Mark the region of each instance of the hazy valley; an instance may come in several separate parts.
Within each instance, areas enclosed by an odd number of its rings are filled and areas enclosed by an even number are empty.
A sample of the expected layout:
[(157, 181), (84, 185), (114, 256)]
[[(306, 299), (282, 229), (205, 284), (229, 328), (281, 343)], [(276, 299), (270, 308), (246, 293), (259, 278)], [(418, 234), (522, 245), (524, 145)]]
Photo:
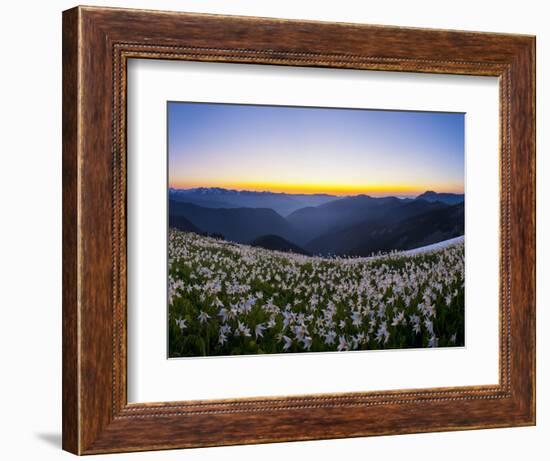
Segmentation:
[(373, 197), (365, 195), (342, 197), (325, 194), (296, 194), (231, 190), (219, 188), (200, 188), (183, 190), (169, 189), (169, 226), (181, 230), (274, 250), (313, 255), (368, 256), (375, 253), (416, 248), (453, 238), (464, 234), (464, 195), (428, 191), (416, 197), (401, 198), (395, 197)]

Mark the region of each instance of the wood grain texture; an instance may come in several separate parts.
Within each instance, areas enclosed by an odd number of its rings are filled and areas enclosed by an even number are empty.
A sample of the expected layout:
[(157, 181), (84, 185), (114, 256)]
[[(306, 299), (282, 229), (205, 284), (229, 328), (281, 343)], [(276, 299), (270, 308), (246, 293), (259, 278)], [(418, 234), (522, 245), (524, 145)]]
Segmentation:
[[(344, 24), (84, 7), (79, 7), (63, 13), (63, 448), (77, 454), (314, 439), (528, 425), (535, 423), (535, 178), (534, 37), (526, 36)], [(127, 404), (126, 391), (126, 62), (131, 58), (164, 59), (440, 73), (499, 76), (500, 80), (501, 180), (500, 381), (498, 385), (440, 389), (209, 401)]]
[(63, 63), (62, 78), (63, 113), (62, 118), (62, 229), (62, 332), (62, 399), (63, 403), (62, 444), (64, 449), (73, 452), (79, 452), (79, 418), (78, 407), (79, 391), (78, 372), (79, 368), (78, 355), (78, 260), (77, 235), (78, 201), (77, 197), (78, 179), (78, 97), (78, 10), (71, 10), (63, 16), (63, 32), (62, 59)]

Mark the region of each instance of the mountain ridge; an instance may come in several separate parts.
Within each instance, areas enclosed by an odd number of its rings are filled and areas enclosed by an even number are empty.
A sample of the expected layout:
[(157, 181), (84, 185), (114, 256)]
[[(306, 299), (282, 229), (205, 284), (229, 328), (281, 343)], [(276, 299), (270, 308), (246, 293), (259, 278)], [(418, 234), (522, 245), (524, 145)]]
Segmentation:
[(227, 239), (242, 243), (247, 243), (261, 235), (276, 234), (292, 242), (296, 233), (285, 219), (272, 209), (266, 208), (208, 208), (185, 202), (178, 202), (169, 200), (169, 212), (171, 216), (183, 216), (198, 228), (206, 232), (220, 234)]
[[(425, 244), (435, 243), (440, 239), (455, 237), (464, 232), (464, 195), (427, 191), (416, 198), (399, 198), (394, 196), (374, 197), (364, 194), (339, 198), (311, 206), (302, 207), (285, 216), (273, 208), (265, 207), (212, 206), (217, 200), (209, 200), (209, 206), (203, 206), (195, 193), (193, 202), (184, 201), (186, 197), (173, 198), (169, 200), (169, 225), (185, 231), (220, 235), (225, 239), (281, 251), (291, 251), (304, 254), (368, 255), (373, 251), (386, 251), (394, 249), (406, 249)], [(206, 195), (219, 196), (212, 189), (206, 188)], [(253, 197), (264, 196), (260, 193), (252, 192)], [(227, 190), (221, 189), (224, 195)], [(272, 197), (268, 194), (268, 202)]]
[(175, 189), (171, 188), (169, 191), (169, 200), (182, 201), (196, 204), (208, 208), (239, 208), (243, 207), (252, 208), (271, 208), (284, 217), (296, 210), (308, 206), (315, 206), (338, 199), (340, 197), (327, 194), (295, 194), (281, 193), (266, 191), (254, 191), (217, 188), (207, 188)]
[(289, 252), (306, 255), (310, 255), (311, 254), (299, 246), (294, 244), (283, 238), (277, 235), (270, 234), (268, 235), (264, 235), (257, 238), (250, 242), (250, 245), (254, 247), (259, 247), (270, 250), (286, 252)]
[(464, 194), (448, 193), (440, 193), (429, 190), (421, 194), (415, 198), (417, 199), (421, 199), (429, 201), (440, 201), (444, 203), (451, 204), (456, 204), (464, 201)]

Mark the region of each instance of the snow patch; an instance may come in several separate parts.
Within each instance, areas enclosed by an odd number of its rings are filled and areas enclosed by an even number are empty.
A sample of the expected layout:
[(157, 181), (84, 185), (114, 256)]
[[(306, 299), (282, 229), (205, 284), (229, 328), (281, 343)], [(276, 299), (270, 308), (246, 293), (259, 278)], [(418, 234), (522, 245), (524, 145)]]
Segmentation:
[(454, 238), (439, 242), (429, 245), (401, 252), (398, 254), (405, 255), (415, 255), (442, 249), (452, 245), (464, 242), (464, 236), (460, 236)]

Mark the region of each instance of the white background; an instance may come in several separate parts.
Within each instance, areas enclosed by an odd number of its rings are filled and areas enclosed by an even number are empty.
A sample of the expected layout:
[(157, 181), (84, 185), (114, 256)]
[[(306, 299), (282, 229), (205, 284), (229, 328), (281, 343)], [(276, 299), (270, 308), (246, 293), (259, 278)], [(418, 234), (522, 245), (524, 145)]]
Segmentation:
[[(166, 401), (280, 395), (293, 395), (466, 385), (498, 384), (499, 162), (499, 91), (498, 78), (366, 71), (167, 61), (135, 60), (128, 65), (128, 209), (128, 399), (132, 402)], [(166, 125), (166, 100), (238, 103), (444, 111), (465, 113), (465, 151), (466, 227), (466, 348), (452, 348), (334, 353), (253, 355), (236, 357), (216, 357), (166, 360), (167, 329), (166, 306), (166, 212), (167, 208)]]
[[(32, 2), (5, 2), (0, 19), (0, 30), (3, 56), (0, 91), (0, 193), (2, 208), (0, 255), (1, 284), (0, 289), (0, 349), (2, 353), (2, 378), (0, 388), (3, 401), (0, 412), (1, 456), (5, 459), (68, 459), (72, 456), (60, 451), (61, 401), (61, 17), (60, 11), (75, 5), (68, 1)], [(254, 0), (210, 1), (110, 1), (109, 5), (207, 12), (458, 29), (537, 34), (538, 190), (538, 290), (537, 331), (538, 393), (537, 397), (538, 423), (536, 427), (294, 443), (118, 455), (108, 459), (160, 460), (167, 459), (202, 460), (313, 459), (328, 460), (353, 458), (462, 461), (489, 455), (493, 460), (548, 459), (550, 432), (549, 366), (550, 338), (544, 336), (549, 327), (548, 304), (548, 268), (550, 253), (542, 237), (550, 232), (549, 211), (550, 187), (548, 159), (542, 154), (549, 149), (550, 136), (542, 128), (550, 126), (549, 106), (550, 98), (545, 82), (550, 78), (550, 34), (545, 2), (525, 0), (520, 3), (500, 1), (447, 3), (436, 1), (413, 1), (359, 2), (352, 0), (314, 2), (273, 0), (259, 2)], [(91, 0), (88, 4), (102, 4)]]

